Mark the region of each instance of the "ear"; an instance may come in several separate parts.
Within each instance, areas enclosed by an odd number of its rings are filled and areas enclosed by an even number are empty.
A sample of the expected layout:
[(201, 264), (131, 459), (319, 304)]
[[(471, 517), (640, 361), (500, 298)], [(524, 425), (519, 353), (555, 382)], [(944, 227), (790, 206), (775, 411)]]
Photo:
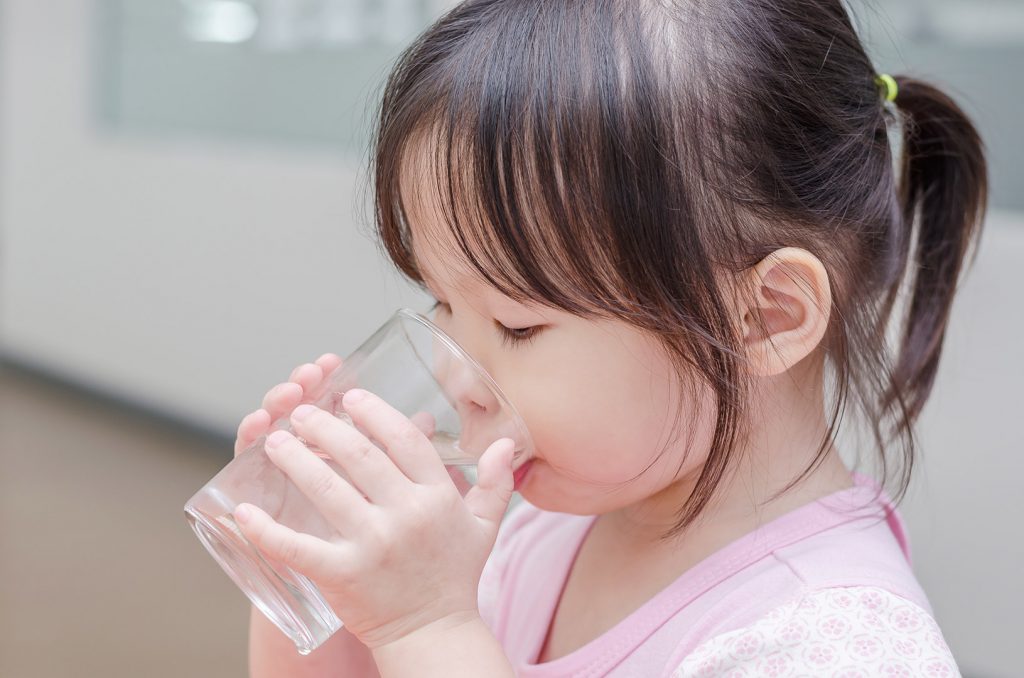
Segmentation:
[(759, 377), (782, 374), (814, 351), (826, 333), (831, 311), (831, 293), (828, 275), (820, 260), (805, 250), (793, 247), (778, 249), (741, 275), (738, 313), (741, 321), (741, 332), (748, 359), (748, 369)]

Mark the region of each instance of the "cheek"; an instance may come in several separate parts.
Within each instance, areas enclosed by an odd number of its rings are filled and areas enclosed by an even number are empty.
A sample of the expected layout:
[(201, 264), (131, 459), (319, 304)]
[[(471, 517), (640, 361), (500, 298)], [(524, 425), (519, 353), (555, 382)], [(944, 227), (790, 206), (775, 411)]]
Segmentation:
[[(677, 387), (662, 386), (665, 400), (624, 402), (606, 398), (607, 388), (596, 397), (593, 391), (580, 392), (575, 403), (557, 397), (573, 395), (564, 389), (550, 391), (549, 411), (560, 413), (564, 418), (544, 418), (534, 434), (539, 459), (521, 491), (524, 498), (540, 509), (583, 515), (603, 514), (636, 504), (665, 490), (677, 482), (685, 485), (697, 477), (706, 457), (713, 431), (713, 416), (708, 418), (709, 408), (699, 409), (690, 401), (679, 402)], [(671, 401), (683, 412), (674, 433), (675, 411), (663, 405)], [(602, 407), (607, 416), (598, 415)]]
[[(594, 340), (588, 343), (578, 342), (569, 350), (554, 352), (534, 383), (517, 383), (521, 404), (517, 406), (529, 426), (539, 456), (552, 471), (577, 483), (590, 483), (605, 491), (641, 473), (667, 441), (673, 415), (681, 405), (671, 365), (650, 348), (642, 344), (623, 345), (621, 340), (611, 339), (604, 343)], [(639, 479), (633, 486), (644, 485)]]

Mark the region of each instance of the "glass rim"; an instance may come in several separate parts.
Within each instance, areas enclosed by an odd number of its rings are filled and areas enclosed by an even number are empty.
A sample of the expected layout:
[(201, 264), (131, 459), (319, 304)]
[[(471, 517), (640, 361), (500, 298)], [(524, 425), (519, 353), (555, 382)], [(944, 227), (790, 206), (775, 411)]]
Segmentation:
[(507, 407), (515, 418), (517, 427), (524, 436), (529, 449), (524, 450), (532, 457), (534, 444), (530, 432), (518, 410), (482, 365), (439, 327), (423, 314), (408, 307), (402, 307), (395, 313), (395, 317), (403, 317), (419, 323), (424, 326), (436, 337), (444, 343), (446, 347), (460, 358), (470, 364), (476, 372), (482, 378), (498, 399), (502, 407)]

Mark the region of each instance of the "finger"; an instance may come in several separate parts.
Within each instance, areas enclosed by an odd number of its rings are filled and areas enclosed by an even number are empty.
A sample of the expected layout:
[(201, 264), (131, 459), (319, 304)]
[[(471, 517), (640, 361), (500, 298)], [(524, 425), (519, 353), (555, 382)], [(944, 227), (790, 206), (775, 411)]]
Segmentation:
[[(410, 420), (421, 430), (428, 439), (433, 437), (435, 430), (435, 419), (433, 415), (427, 412), (418, 412), (410, 416)], [(461, 495), (464, 496), (472, 485), (467, 480), (462, 470), (456, 466), (446, 466), (446, 469), (453, 482)]]
[[(303, 385), (305, 395), (302, 402), (317, 402), (320, 406), (332, 410), (329, 403), (323, 400), (330, 378), (342, 363), (341, 358), (331, 353), (325, 353), (313, 363), (307, 363), (294, 370), (292, 377)], [(329, 395), (332, 400), (341, 396), (333, 393)]]
[(417, 412), (410, 417), (410, 419), (423, 433), (428, 439), (433, 437), (435, 430), (435, 420), (432, 414), (425, 412)]
[(295, 531), (274, 521), (271, 517), (258, 507), (243, 503), (236, 507), (233, 514), (241, 532), (256, 547), (272, 559), (280, 562), (315, 580), (323, 578), (332, 568), (330, 566), (332, 545), (322, 540), (307, 534)]
[(451, 466), (446, 468), (454, 484), (458, 490), (461, 496), (465, 497), (469, 490), (472, 486), (466, 478), (462, 470), (456, 466)]
[(470, 489), (464, 499), (471, 512), (479, 518), (490, 523), (496, 528), (500, 522), (511, 499), (514, 487), (514, 481), (511, 463), (515, 446), (514, 441), (508, 438), (501, 438), (490, 446), (481, 457), (478, 463), (478, 475), (477, 484)]
[(358, 527), (366, 522), (366, 515), (369, 505), (362, 495), (324, 461), (290, 433), (283, 431), (276, 431), (268, 437), (266, 444), (267, 455), (275, 465), (283, 471), (331, 525), (346, 535), (354, 534)]
[(342, 364), (343, 360), (335, 354), (331, 353), (325, 353), (313, 362), (320, 367), (324, 376), (330, 375), (334, 371)]
[(408, 479), (383, 451), (352, 425), (315, 406), (304, 405), (293, 411), (290, 420), (296, 435), (318, 448), (337, 462), (356, 488), (376, 504), (391, 503), (408, 491)]
[(316, 387), (323, 380), (323, 371), (321, 367), (313, 363), (304, 363), (295, 368), (289, 376), (289, 382), (298, 383), (303, 389), (303, 391), (307, 393)]
[(448, 482), (449, 478), (444, 466), (430, 441), (413, 421), (376, 395), (362, 389), (350, 389), (345, 395), (342, 402), (345, 410), (356, 425), (367, 432), (370, 437), (380, 442), (393, 462), (412, 481), (425, 484)]
[(258, 438), (265, 433), (272, 420), (268, 412), (261, 408), (245, 416), (241, 421), (238, 428), (235, 442), (234, 451), (235, 457), (246, 449)]
[(304, 392), (302, 386), (293, 382), (283, 382), (270, 389), (266, 394), (262, 403), (262, 408), (266, 410), (274, 421), (286, 415), (300, 403)]

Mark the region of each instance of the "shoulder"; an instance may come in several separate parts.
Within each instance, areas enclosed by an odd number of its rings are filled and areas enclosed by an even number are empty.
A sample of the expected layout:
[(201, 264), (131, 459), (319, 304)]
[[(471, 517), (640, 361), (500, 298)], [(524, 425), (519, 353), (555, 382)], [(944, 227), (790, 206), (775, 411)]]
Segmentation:
[(912, 601), (876, 586), (852, 586), (817, 589), (804, 592), (794, 600), (772, 610), (750, 625), (712, 637), (695, 648), (672, 673), (672, 678), (727, 675), (732, 677), (755, 676), (824, 675), (849, 678), (885, 675), (951, 677), (960, 675), (953, 657), (936, 622), (927, 611)]
[(804, 591), (832, 590), (856, 586), (875, 587), (915, 603), (927, 613), (932, 614), (932, 607), (912, 568), (910, 543), (904, 519), (887, 494), (872, 477), (856, 473), (857, 483), (854, 488), (820, 500), (808, 509), (811, 518), (833, 523), (829, 528), (805, 538), (781, 545), (773, 550), (774, 559), (789, 569), (800, 582)]

